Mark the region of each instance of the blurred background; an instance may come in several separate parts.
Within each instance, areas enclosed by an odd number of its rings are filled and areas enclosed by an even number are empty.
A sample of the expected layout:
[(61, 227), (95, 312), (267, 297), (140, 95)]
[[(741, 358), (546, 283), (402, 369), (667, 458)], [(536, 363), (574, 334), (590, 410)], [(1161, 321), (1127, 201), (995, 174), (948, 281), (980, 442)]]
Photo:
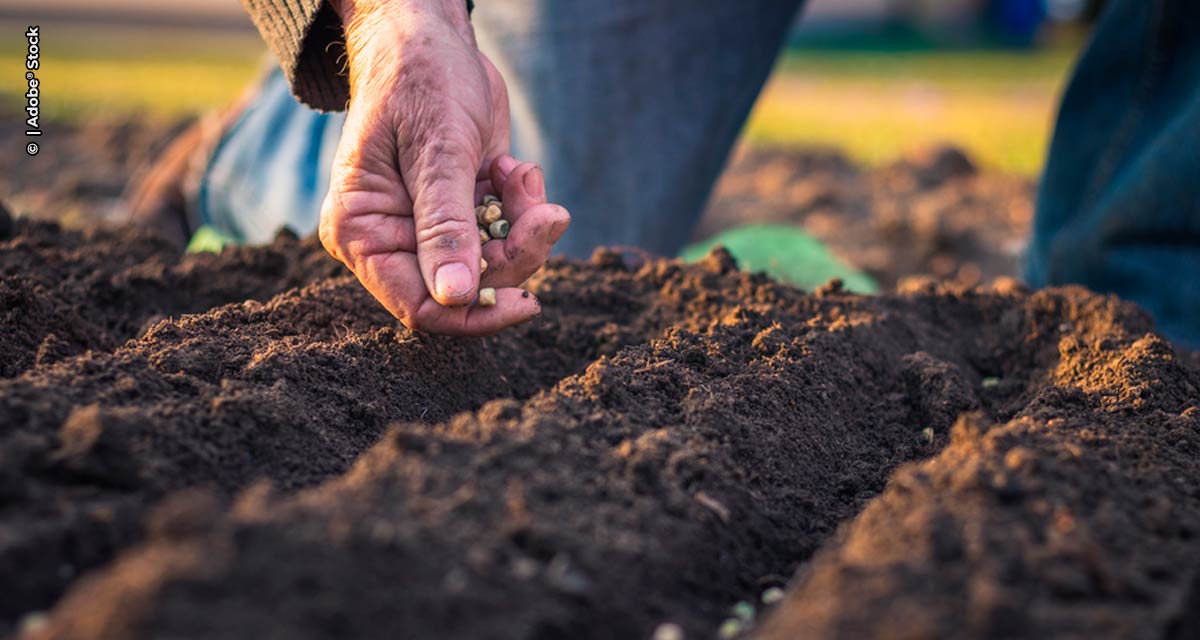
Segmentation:
[[(886, 286), (905, 274), (924, 273), (967, 281), (1014, 272), (1031, 213), (1035, 179), (1043, 163), (1059, 94), (1104, 0), (810, 0), (745, 130), (743, 138), (697, 232), (697, 240), (744, 222), (789, 223), (831, 246), (834, 253)], [(114, 217), (123, 187), (169, 139), (198, 115), (231, 101), (262, 70), (264, 47), (237, 0), (121, 0), (99, 3), (88, 0), (6, 0), (0, 11), (0, 54), (6, 60), (0, 86), (0, 141), (6, 145), (0, 193), (19, 212), (67, 221)], [(42, 105), (48, 150), (29, 163), (14, 138), (20, 136), (25, 25), (42, 25)], [(979, 173), (989, 179), (943, 187), (944, 178)]]
[[(988, 167), (1032, 175), (1039, 168), (1056, 96), (1083, 37), (1083, 27), (1097, 12), (1102, 0), (811, 0), (796, 26), (792, 41), (746, 132), (752, 142), (837, 145), (857, 160), (877, 164), (921, 143), (953, 140)], [(22, 59), (24, 25), (32, 20), (44, 26), (46, 115), (58, 120), (92, 114), (138, 114), (154, 118), (186, 117), (229, 100), (254, 76), (264, 49), (237, 0), (177, 0), (170, 3), (130, 0), (97, 3), (86, 0), (6, 0), (0, 12), (0, 55), (16, 63)], [(0, 75), (0, 100), (15, 108), (23, 89), (21, 73)]]

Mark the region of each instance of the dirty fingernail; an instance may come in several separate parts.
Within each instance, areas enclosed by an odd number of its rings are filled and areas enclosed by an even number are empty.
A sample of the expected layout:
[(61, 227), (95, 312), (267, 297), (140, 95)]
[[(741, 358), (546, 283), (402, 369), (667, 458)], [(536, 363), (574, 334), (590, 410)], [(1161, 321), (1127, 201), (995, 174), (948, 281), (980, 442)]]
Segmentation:
[(543, 199), (545, 195), (544, 179), (542, 171), (539, 166), (533, 169), (528, 171), (524, 177), (523, 182), (526, 191), (529, 196), (535, 199)]
[(564, 221), (555, 222), (551, 227), (549, 235), (551, 243), (553, 243), (560, 239), (569, 226), (570, 222), (569, 220), (562, 220)]
[(464, 296), (471, 291), (473, 285), (470, 269), (464, 263), (448, 263), (438, 268), (434, 276), (434, 282), (435, 292), (440, 299), (456, 299)]
[(507, 177), (519, 163), (516, 159), (511, 156), (506, 154), (499, 157), (497, 161), (499, 170), (504, 177)]

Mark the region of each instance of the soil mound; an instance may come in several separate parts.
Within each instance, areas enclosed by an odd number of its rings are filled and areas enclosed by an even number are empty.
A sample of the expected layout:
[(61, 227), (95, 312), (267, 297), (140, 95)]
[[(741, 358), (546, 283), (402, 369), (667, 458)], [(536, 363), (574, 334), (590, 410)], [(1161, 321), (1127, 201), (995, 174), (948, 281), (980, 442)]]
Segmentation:
[(922, 148), (892, 163), (876, 168), (859, 168), (835, 150), (746, 147), (738, 149), (716, 187), (711, 204), (695, 233), (698, 239), (735, 225), (760, 222), (787, 223), (802, 226), (846, 261), (873, 276), (886, 289), (908, 276), (924, 275), (971, 285), (1020, 273), (1019, 260), (1030, 231), (1035, 190), (1032, 179), (978, 171), (965, 153), (953, 147)]
[(777, 585), (789, 593), (750, 630), (766, 637), (925, 637), (1086, 633), (1103, 637), (1188, 637), (1200, 620), (1200, 378), (1133, 306), (1074, 287), (1030, 293), (1007, 280), (979, 288), (914, 282), (878, 298), (849, 295), (835, 281), (811, 294), (739, 271), (721, 250), (694, 266), (599, 251), (589, 263), (553, 261), (529, 283), (545, 309), (539, 321), (491, 338), (471, 340), (416, 335), (400, 326), (312, 242), (281, 235), (271, 247), (186, 257), (131, 231), (68, 232), (18, 219), (13, 237), (0, 245), (4, 375), (0, 397), (0, 621), (33, 637), (429, 637), (558, 638), (649, 637), (662, 622), (678, 623), (689, 637), (711, 637), (734, 605)]

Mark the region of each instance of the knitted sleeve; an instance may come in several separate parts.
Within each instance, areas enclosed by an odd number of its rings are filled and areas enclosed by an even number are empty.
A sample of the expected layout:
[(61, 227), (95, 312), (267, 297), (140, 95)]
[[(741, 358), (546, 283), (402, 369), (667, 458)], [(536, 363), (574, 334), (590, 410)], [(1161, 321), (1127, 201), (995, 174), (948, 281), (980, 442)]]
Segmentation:
[[(326, 0), (242, 0), (243, 4), (268, 46), (279, 62), (297, 99), (315, 109), (323, 111), (345, 110), (349, 97), (349, 83), (344, 68), (344, 36), (340, 18)], [(473, 8), (473, 1), (467, 0), (468, 12)]]

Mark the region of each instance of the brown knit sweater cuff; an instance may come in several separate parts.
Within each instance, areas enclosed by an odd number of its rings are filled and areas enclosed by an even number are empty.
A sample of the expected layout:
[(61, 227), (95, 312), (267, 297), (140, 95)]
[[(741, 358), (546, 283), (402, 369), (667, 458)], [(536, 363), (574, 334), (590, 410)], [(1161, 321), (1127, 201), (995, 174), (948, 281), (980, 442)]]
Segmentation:
[[(319, 111), (339, 111), (346, 109), (349, 99), (349, 81), (345, 69), (345, 44), (343, 28), (339, 17), (326, 0), (242, 0), (244, 6), (269, 47), (281, 65), (293, 93), (298, 100)], [(468, 14), (473, 10), (474, 1), (466, 0)]]
[(344, 52), (344, 36), (339, 17), (325, 0), (242, 0), (243, 4), (272, 52), (276, 56), (297, 99), (315, 109), (323, 111), (345, 110), (349, 97), (348, 76), (343, 72)]

